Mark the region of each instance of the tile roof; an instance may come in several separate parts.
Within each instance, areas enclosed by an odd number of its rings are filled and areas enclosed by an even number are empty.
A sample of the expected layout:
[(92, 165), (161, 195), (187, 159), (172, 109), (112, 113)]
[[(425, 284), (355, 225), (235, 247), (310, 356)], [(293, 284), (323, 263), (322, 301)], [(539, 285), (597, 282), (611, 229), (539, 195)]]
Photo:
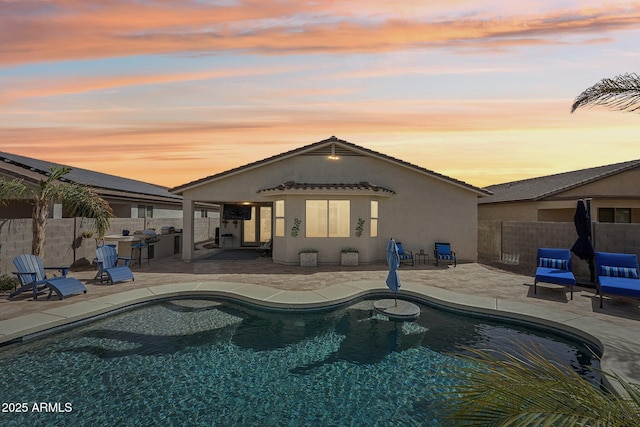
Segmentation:
[(301, 154), (308, 154), (315, 150), (330, 147), (333, 143), (335, 146), (336, 154), (340, 156), (358, 154), (365, 154), (383, 159), (435, 177), (477, 193), (482, 196), (486, 196), (492, 194), (488, 190), (476, 187), (467, 183), (438, 173), (433, 171), (387, 155), (363, 147), (332, 136), (330, 138), (298, 148), (254, 162), (190, 182), (170, 189), (171, 192), (178, 194), (186, 190), (220, 178), (274, 162)]
[(343, 183), (297, 183), (293, 181), (289, 181), (274, 187), (268, 188), (260, 190), (259, 193), (264, 192), (295, 190), (356, 190), (354, 191), (363, 190), (367, 190), (377, 192), (379, 191), (391, 194), (395, 194), (395, 192), (389, 189), (367, 182), (351, 183), (353, 184)]
[(485, 188), (493, 193), (494, 195), (477, 201), (481, 204), (505, 202), (518, 201), (535, 201), (614, 175), (639, 167), (640, 167), (640, 160), (634, 160), (625, 162), (557, 174), (517, 181), (494, 185)]
[[(87, 185), (98, 190), (108, 190), (127, 193), (132, 193), (149, 196), (172, 199), (176, 201), (180, 201), (181, 197), (169, 192), (167, 188), (144, 182), (69, 166), (72, 170), (62, 178), (75, 183)], [(31, 180), (35, 178), (39, 179), (43, 176), (48, 174), (50, 167), (68, 166), (60, 164), (12, 154), (4, 152), (0, 152), (0, 161), (5, 162), (0, 164), (0, 169), (6, 169), (13, 165), (12, 172), (14, 174), (21, 171), (17, 167), (22, 168), (24, 177)]]

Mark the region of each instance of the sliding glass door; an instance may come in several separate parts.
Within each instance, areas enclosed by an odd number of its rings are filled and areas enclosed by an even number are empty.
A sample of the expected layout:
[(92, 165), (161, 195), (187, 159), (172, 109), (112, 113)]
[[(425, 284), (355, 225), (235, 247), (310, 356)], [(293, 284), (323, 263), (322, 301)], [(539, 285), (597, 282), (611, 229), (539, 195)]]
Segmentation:
[(252, 206), (251, 211), (251, 220), (243, 220), (242, 235), (242, 246), (258, 246), (272, 238), (272, 206)]

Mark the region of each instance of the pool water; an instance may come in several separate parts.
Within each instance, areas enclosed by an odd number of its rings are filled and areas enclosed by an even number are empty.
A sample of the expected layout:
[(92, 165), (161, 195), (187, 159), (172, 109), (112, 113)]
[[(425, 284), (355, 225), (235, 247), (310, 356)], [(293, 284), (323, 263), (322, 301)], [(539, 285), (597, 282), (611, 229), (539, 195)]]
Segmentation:
[[(0, 364), (3, 368), (0, 385), (3, 402), (0, 425), (104, 426), (193, 425), (240, 426), (438, 426), (443, 416), (437, 405), (445, 396), (439, 391), (454, 380), (447, 374), (466, 363), (450, 354), (461, 350), (459, 346), (517, 351), (518, 343), (531, 343), (547, 349), (549, 356), (573, 367), (589, 381), (599, 381), (588, 368), (599, 365), (585, 345), (540, 331), (476, 317), (457, 314), (422, 305), (420, 319), (409, 323), (396, 323), (376, 314), (371, 300), (328, 311), (299, 313), (269, 311), (203, 299), (181, 299), (149, 305), (112, 315), (36, 341), (3, 349), (0, 353)], [(7, 401), (26, 406), (6, 405)]]

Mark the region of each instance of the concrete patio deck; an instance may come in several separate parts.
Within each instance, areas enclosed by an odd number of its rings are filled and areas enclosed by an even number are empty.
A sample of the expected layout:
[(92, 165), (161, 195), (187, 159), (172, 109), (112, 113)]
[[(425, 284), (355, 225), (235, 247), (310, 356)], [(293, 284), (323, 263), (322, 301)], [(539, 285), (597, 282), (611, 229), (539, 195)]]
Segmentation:
[[(0, 344), (24, 336), (140, 302), (179, 295), (225, 296), (273, 307), (319, 307), (346, 301), (374, 292), (389, 292), (385, 285), (387, 266), (383, 263), (352, 267), (329, 266), (309, 267), (274, 265), (269, 257), (252, 260), (201, 260), (211, 254), (211, 250), (199, 250), (200, 261), (185, 264), (179, 256), (152, 260), (149, 265), (133, 266), (136, 281), (107, 285), (94, 280), (95, 270), (70, 273), (87, 285), (88, 292), (59, 300), (54, 296), (48, 301), (45, 295), (34, 301), (31, 295), (22, 295), (9, 300), (6, 293), (0, 300)], [(601, 310), (594, 289), (577, 287), (572, 301), (566, 288), (553, 285), (538, 284), (538, 294), (533, 292), (533, 276), (521, 275), (475, 263), (460, 264), (456, 267), (436, 267), (432, 265), (404, 266), (399, 270), (402, 283), (401, 294), (450, 306), (519, 319), (555, 327), (594, 342), (603, 350), (602, 368), (607, 371), (619, 373), (632, 382), (640, 384), (640, 308), (637, 300), (607, 299)]]

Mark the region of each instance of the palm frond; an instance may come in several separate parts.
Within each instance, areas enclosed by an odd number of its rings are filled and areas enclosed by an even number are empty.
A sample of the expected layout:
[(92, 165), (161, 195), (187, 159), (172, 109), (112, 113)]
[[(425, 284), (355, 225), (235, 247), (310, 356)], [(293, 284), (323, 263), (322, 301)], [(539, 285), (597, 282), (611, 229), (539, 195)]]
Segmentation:
[(35, 188), (27, 185), (21, 181), (16, 180), (12, 181), (0, 178), (0, 203), (25, 196), (29, 197), (33, 202), (34, 207), (32, 215), (33, 221), (33, 230), (32, 253), (36, 255), (44, 256), (44, 243), (47, 212), (49, 204), (55, 202), (62, 202), (70, 215), (95, 219), (98, 235), (104, 235), (109, 227), (110, 219), (114, 216), (110, 205), (89, 187), (75, 183), (65, 182), (62, 178), (72, 169), (64, 166), (50, 168), (46, 178), (41, 180)]
[(58, 199), (57, 194), (61, 186), (64, 185), (60, 180), (63, 176), (70, 172), (71, 168), (64, 166), (60, 166), (58, 167), (50, 167), (46, 179), (40, 180), (39, 184), (38, 197), (43, 200), (47, 200)]
[(29, 187), (21, 180), (11, 180), (0, 178), (0, 204), (6, 204), (9, 200), (22, 198), (29, 193)]
[(626, 111), (636, 111), (640, 110), (640, 76), (634, 73), (628, 73), (611, 78), (605, 78), (584, 91), (575, 99), (571, 109), (571, 113), (581, 107), (598, 105), (607, 107), (612, 109)]
[[(493, 352), (474, 349), (465, 349), (469, 354), (457, 355), (468, 362), (467, 367), (451, 374), (459, 381), (446, 392), (455, 399), (446, 400), (445, 411), (457, 425), (496, 425), (523, 426), (538, 425), (571, 426), (579, 425), (640, 426), (640, 408), (637, 398), (622, 397), (610, 392), (604, 392), (582, 378), (570, 367), (555, 362), (542, 355), (545, 353), (534, 347), (522, 347), (518, 350), (519, 356), (500, 351)], [(628, 390), (638, 393), (637, 386), (626, 383), (619, 377), (614, 377)]]
[(93, 190), (87, 186), (76, 184), (66, 184), (58, 187), (57, 192), (57, 197), (61, 200), (71, 216), (73, 216), (96, 219), (96, 228), (98, 235), (103, 236), (109, 227), (110, 220), (114, 215), (111, 206)]

